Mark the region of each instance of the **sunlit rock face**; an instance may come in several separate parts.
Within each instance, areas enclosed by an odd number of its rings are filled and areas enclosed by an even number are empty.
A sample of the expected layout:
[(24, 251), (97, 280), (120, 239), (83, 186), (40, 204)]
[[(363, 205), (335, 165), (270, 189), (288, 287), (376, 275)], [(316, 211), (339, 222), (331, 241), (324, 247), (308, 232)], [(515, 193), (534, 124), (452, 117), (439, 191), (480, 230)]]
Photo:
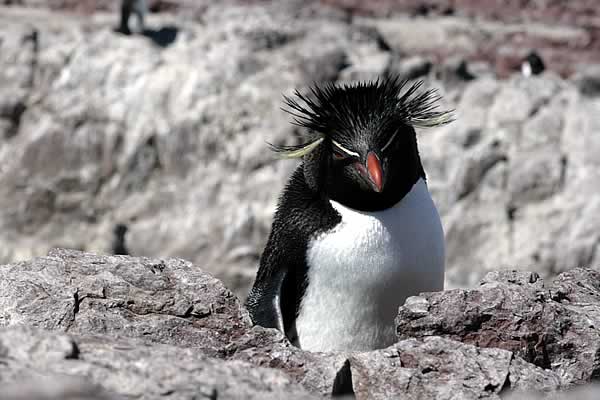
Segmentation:
[[(445, 127), (418, 132), (429, 188), (442, 215), (447, 245), (446, 287), (471, 287), (490, 270), (506, 267), (527, 269), (548, 277), (575, 266), (599, 266), (600, 170), (599, 102), (594, 84), (600, 80), (593, 70), (583, 71), (572, 80), (563, 80), (547, 61), (548, 72), (525, 78), (518, 71), (505, 80), (496, 79), (494, 63), (473, 62), (467, 57), (439, 58), (419, 49), (449, 31), (462, 33), (465, 22), (459, 14), (442, 23), (395, 14), (389, 18), (363, 17), (348, 18), (347, 13), (315, 3), (291, 2), (237, 6), (211, 3), (197, 8), (150, 15), (147, 35), (125, 36), (114, 32), (119, 15), (101, 10), (93, 14), (51, 12), (38, 8), (2, 7), (0, 14), (0, 91), (0, 102), (0, 261), (11, 262), (45, 254), (52, 247), (65, 247), (103, 253), (124, 252), (135, 255), (182, 257), (203, 266), (243, 298), (252, 280), (269, 230), (277, 197), (296, 163), (276, 160), (265, 143), (291, 144), (298, 140), (289, 116), (281, 110), (282, 96), (317, 81), (373, 79), (387, 73), (425, 80), (444, 96), (444, 106), (456, 109), (457, 121)], [(470, 36), (480, 28), (494, 33), (502, 27), (475, 25), (451, 41), (456, 51), (475, 45)], [(553, 32), (561, 38), (576, 37), (560, 29)], [(429, 31), (427, 43), (413, 39)]]

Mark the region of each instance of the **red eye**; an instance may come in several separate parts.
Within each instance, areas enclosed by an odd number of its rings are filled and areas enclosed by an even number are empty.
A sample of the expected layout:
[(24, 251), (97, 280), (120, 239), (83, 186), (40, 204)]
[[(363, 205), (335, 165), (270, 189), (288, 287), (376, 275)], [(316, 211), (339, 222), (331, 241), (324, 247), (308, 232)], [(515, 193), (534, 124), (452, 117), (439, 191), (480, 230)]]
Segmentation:
[(333, 159), (336, 160), (343, 160), (347, 158), (348, 156), (345, 154), (336, 150), (333, 150)]

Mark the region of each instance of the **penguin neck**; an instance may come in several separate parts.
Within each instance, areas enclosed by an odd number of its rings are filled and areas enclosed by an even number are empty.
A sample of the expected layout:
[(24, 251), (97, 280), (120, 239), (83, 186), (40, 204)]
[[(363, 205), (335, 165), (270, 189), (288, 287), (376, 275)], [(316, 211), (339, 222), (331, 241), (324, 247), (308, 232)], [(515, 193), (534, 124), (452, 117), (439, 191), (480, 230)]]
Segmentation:
[(388, 186), (382, 193), (359, 191), (352, 191), (338, 196), (336, 192), (328, 196), (328, 198), (346, 207), (360, 211), (381, 211), (392, 207), (405, 198), (419, 180), (426, 181), (424, 173), (400, 181)]
[(418, 152), (413, 159), (404, 160), (388, 171), (388, 176), (382, 192), (369, 191), (361, 190), (353, 185), (346, 185), (334, 182), (333, 184), (328, 185), (327, 195), (328, 199), (332, 200), (346, 207), (360, 211), (379, 211), (387, 209), (395, 205), (405, 198), (419, 180), (426, 181), (426, 176)]

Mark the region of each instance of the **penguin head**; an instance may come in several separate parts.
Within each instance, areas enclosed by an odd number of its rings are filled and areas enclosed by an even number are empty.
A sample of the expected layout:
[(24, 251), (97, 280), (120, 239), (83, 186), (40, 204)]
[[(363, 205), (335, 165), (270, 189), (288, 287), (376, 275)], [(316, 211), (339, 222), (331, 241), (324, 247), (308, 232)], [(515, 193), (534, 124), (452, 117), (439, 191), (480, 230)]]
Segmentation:
[(434, 90), (420, 90), (422, 82), (411, 84), (397, 78), (386, 79), (354, 84), (313, 86), (310, 90), (310, 95), (304, 95), (296, 91), (294, 98), (286, 97), (285, 101), (295, 119), (294, 123), (308, 129), (308, 140), (297, 146), (273, 147), (284, 157), (303, 157), (305, 174), (309, 183), (323, 195), (344, 205), (359, 210), (369, 211), (385, 209), (395, 204), (409, 191), (419, 178), (426, 178), (418, 152), (415, 128), (440, 125), (452, 121), (451, 112), (436, 110), (439, 97)]

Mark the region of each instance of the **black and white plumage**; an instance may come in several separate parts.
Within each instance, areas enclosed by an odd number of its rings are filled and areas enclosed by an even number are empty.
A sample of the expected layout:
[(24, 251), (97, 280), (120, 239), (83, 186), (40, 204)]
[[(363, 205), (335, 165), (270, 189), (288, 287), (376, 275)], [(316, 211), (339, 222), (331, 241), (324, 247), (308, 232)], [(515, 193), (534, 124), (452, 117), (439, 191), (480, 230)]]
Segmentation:
[(259, 271), (246, 303), (253, 321), (261, 326), (278, 328), (303, 349), (316, 351), (347, 350), (366, 350), (384, 347), (395, 342), (394, 321), (398, 308), (408, 296), (424, 291), (442, 290), (444, 275), (444, 240), (439, 216), (427, 189), (423, 167), (418, 153), (415, 126), (430, 127), (450, 122), (451, 113), (437, 110), (438, 97), (434, 91), (421, 89), (421, 83), (409, 84), (394, 78), (350, 85), (329, 85), (312, 87), (310, 97), (296, 92), (295, 98), (285, 98), (297, 125), (307, 128), (307, 140), (299, 146), (273, 147), (283, 156), (303, 159), (286, 186), (280, 198), (267, 245), (261, 258)]
[(533, 75), (537, 75), (542, 73), (545, 69), (545, 65), (540, 55), (536, 52), (532, 50), (527, 55), (523, 60), (521, 66), (521, 72), (525, 77), (529, 77)]

